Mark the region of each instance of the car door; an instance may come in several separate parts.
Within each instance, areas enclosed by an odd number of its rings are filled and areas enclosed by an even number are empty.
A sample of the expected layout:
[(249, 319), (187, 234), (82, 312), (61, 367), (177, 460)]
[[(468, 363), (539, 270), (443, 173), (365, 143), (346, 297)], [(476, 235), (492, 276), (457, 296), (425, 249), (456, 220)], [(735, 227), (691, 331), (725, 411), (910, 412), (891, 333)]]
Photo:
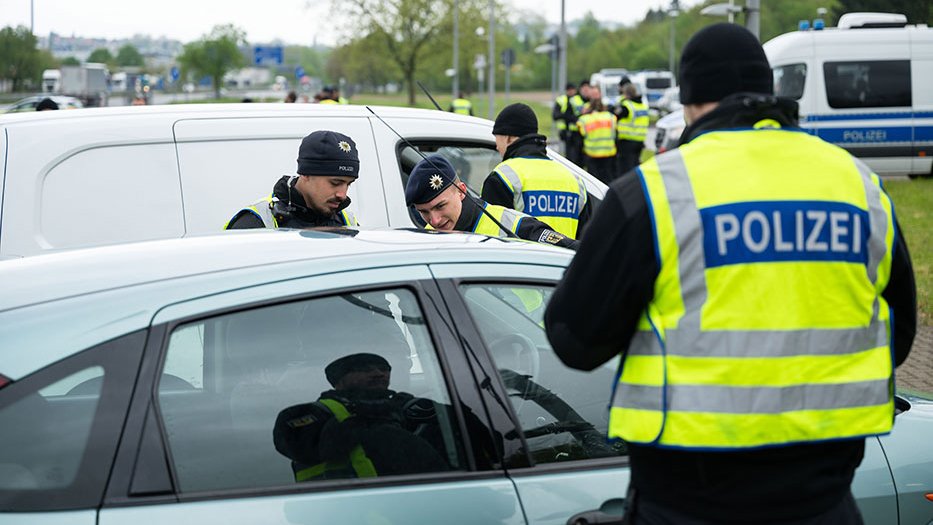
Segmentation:
[[(492, 432), (455, 334), (435, 306), (442, 301), (425, 265), (391, 268), (342, 272), (243, 289), (170, 306), (156, 315), (133, 407), (98, 525), (121, 523), (287, 524), (300, 523), (391, 524), (416, 523), (525, 524), (513, 483), (504, 475)], [(378, 422), (352, 432), (332, 419), (331, 434), (318, 433), (318, 447), (305, 440), (292, 442), (282, 439), (318, 422), (312, 412), (299, 412), (323, 393), (339, 386), (336, 360), (358, 354), (376, 354), (391, 364), (389, 389), (411, 394), (420, 410), (391, 419), (377, 402), (343, 401), (358, 422), (371, 416)], [(323, 458), (325, 441), (329, 447), (359, 447), (373, 464), (377, 475), (326, 469), (298, 483), (308, 453)]]
[(518, 434), (521, 440), (518, 445), (524, 453), (506, 454), (506, 468), (515, 484), (529, 523), (546, 524), (585, 523), (612, 523), (619, 518), (629, 480), (629, 472), (625, 446), (620, 442), (608, 443), (605, 438), (608, 426), (608, 403), (618, 361), (614, 359), (592, 372), (575, 371), (563, 365), (551, 349), (544, 334), (543, 313), (554, 286), (563, 272), (562, 266), (503, 264), (430, 265), (432, 272), (438, 280), (457, 327), (467, 344), (485, 349), (480, 360), (488, 375), (499, 379), (495, 397), (510, 400), (506, 405), (515, 426), (500, 429), (505, 436)]

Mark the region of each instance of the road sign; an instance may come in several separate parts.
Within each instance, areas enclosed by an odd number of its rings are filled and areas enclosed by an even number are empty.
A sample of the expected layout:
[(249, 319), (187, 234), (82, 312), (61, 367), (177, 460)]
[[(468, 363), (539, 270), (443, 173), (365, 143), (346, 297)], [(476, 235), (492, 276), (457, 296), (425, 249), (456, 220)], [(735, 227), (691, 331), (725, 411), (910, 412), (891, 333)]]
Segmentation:
[(180, 77), (180, 71), (178, 67), (177, 66), (173, 66), (170, 70), (171, 81), (176, 82)]
[(302, 66), (297, 66), (295, 69), (295, 75), (296, 79), (300, 79), (305, 76), (306, 72)]
[(514, 64), (515, 60), (515, 53), (513, 48), (507, 48), (501, 52), (501, 59), (504, 66), (509, 67)]
[(254, 65), (281, 65), (284, 60), (284, 48), (281, 46), (254, 46)]

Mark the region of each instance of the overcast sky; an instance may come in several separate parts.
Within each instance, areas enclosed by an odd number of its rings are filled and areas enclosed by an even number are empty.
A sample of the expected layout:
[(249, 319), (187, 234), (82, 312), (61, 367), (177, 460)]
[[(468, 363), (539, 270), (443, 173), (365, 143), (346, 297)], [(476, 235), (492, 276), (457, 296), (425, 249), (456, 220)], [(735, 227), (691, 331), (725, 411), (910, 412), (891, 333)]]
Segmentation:
[[(0, 0), (0, 27), (30, 24), (30, 5), (34, 6), (35, 34), (44, 36), (53, 31), (66, 36), (100, 37), (110, 39), (130, 37), (135, 34), (147, 34), (154, 37), (163, 36), (187, 42), (201, 37), (216, 24), (231, 23), (245, 30), (250, 42), (267, 42), (277, 38), (292, 44), (310, 45), (316, 37), (319, 43), (334, 44), (341, 34), (330, 11), (334, 4), (329, 0), (275, 0), (271, 1), (213, 0)], [(604, 0), (566, 0), (566, 17), (568, 21), (580, 18), (589, 10), (601, 20), (629, 23), (642, 19), (648, 9), (669, 5), (669, 0), (627, 0), (610, 3)], [(554, 23), (560, 20), (560, 0), (504, 0), (516, 8), (538, 12)], [(680, 4), (696, 4), (698, 0), (686, 0)]]

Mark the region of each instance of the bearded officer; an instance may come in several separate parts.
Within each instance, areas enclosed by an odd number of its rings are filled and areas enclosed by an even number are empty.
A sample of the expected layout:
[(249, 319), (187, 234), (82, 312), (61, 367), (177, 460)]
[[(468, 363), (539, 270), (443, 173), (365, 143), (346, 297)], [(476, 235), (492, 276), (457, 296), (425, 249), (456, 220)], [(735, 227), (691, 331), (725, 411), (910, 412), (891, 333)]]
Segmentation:
[(358, 178), (360, 163), (355, 142), (349, 137), (338, 132), (319, 130), (303, 138), (299, 150), (296, 175), (285, 175), (275, 183), (272, 194), (239, 211), (227, 224), (225, 229), (333, 227), (348, 226), (359, 226), (355, 217), (349, 210), (350, 199), (347, 195), (349, 187)]
[(505, 238), (513, 235), (522, 239), (574, 249), (578, 245), (576, 241), (556, 231), (536, 218), (509, 208), (490, 204), (467, 195), (466, 185), (461, 181), (450, 162), (441, 155), (433, 155), (421, 161), (413, 168), (406, 185), (406, 203), (415, 208), (427, 224), (425, 228), (446, 231), (463, 231)]

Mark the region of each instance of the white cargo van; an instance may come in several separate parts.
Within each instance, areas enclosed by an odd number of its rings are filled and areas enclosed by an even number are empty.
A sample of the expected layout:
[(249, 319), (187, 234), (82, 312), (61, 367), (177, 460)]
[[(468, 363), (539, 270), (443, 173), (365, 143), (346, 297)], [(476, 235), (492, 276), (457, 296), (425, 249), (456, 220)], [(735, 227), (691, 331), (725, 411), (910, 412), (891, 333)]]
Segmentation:
[[(422, 158), (364, 106), (293, 104), (194, 104), (104, 108), (0, 115), (0, 259), (36, 254), (48, 250), (181, 236), (219, 230), (242, 207), (270, 193), (274, 182), (284, 174), (294, 174), (300, 139), (314, 130), (327, 129), (345, 133), (356, 141), (361, 163), (360, 178), (350, 189), (351, 209), (364, 227), (413, 227), (404, 199), (404, 187), (409, 171)], [(501, 159), (495, 149), (491, 121), (445, 112), (406, 108), (372, 107), (373, 111), (425, 155), (436, 152), (451, 160), (468, 186), (478, 193), (485, 178)], [(604, 196), (607, 186), (551, 151), (550, 155), (582, 177), (596, 203)]]
[(676, 85), (676, 81), (672, 72), (664, 70), (645, 70), (638, 71), (630, 75), (630, 79), (637, 87), (639, 92), (643, 98), (643, 102), (649, 106), (649, 108), (657, 110), (660, 101), (666, 90)]
[(924, 25), (907, 25), (904, 15), (880, 13), (849, 13), (841, 17), (836, 28), (802, 30), (781, 35), (763, 44), (773, 70), (776, 94), (799, 101), (801, 126), (809, 132), (846, 149), (863, 160), (880, 175), (930, 175), (933, 164), (933, 30)]

